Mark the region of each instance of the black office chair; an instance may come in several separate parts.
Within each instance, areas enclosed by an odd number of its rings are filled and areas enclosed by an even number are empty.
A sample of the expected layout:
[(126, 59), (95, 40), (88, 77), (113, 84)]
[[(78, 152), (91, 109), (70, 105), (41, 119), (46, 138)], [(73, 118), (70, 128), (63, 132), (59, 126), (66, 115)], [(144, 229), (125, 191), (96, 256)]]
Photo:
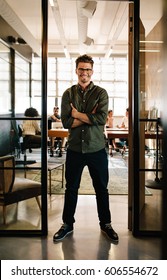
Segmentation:
[(30, 141), (30, 137), (28, 135), (24, 136), (22, 133), (22, 128), (19, 124), (18, 127), (19, 139), (20, 145), (21, 153), (24, 154), (24, 160), (22, 161), (16, 160), (17, 165), (18, 164), (22, 164), (23, 163), (24, 165), (36, 163), (36, 160), (27, 160), (27, 151), (28, 149), (30, 153), (32, 153), (32, 149), (42, 148), (41, 147), (41, 142), (40, 144), (38, 143), (32, 143), (34, 142)]

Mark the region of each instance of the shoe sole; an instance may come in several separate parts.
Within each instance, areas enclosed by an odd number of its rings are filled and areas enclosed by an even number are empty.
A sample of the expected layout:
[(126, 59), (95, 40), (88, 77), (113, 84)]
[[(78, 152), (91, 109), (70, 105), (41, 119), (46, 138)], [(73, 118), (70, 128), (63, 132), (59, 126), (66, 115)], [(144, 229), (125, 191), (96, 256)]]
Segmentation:
[(101, 229), (102, 233), (106, 235), (109, 240), (115, 243), (118, 243), (119, 242), (119, 238), (117, 239), (113, 239), (110, 237), (109, 237), (107, 233)]
[(56, 239), (53, 238), (53, 242), (58, 242), (62, 240), (68, 235), (74, 231), (72, 230), (68, 232), (67, 231), (66, 236), (65, 234), (62, 238)]

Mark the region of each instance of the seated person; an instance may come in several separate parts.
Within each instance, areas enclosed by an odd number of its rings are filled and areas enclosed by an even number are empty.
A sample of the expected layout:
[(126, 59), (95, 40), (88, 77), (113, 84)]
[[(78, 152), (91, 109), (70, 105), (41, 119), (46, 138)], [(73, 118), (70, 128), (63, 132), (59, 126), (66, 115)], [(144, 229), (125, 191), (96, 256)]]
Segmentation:
[[(51, 128), (52, 128), (52, 121), (53, 123), (57, 123), (61, 124), (61, 118), (59, 114), (59, 107), (55, 106), (53, 109), (53, 113), (48, 119), (48, 127)], [(65, 147), (66, 139), (67, 138), (58, 138), (52, 137), (50, 138), (51, 146), (50, 151), (52, 156), (53, 156), (53, 152), (55, 144), (55, 139), (59, 141), (61, 141), (61, 151), (63, 146), (64, 147)]]
[[(129, 119), (129, 114), (128, 116), (129, 112), (128, 113), (129, 109), (127, 107), (125, 115), (122, 119), (122, 121), (120, 125), (117, 125), (118, 128), (124, 129), (128, 129)], [(128, 146), (128, 139), (124, 138), (120, 138), (120, 147), (121, 145), (124, 151), (125, 151), (127, 146)]]
[[(24, 141), (26, 144), (27, 145), (35, 144), (38, 148), (38, 145), (40, 148), (41, 144), (41, 129), (39, 123), (39, 121), (34, 119), (35, 120), (24, 120), (22, 126), (21, 125), (22, 131), (22, 136), (24, 137)], [(34, 117), (34, 118), (39, 116), (39, 114), (37, 110), (35, 108), (31, 107), (25, 110), (24, 116), (29, 117)], [(31, 151), (33, 150), (29, 149), (31, 153)]]
[(59, 107), (55, 106), (53, 109), (53, 114), (48, 118), (48, 122), (50, 120), (52, 122), (61, 122), (61, 119), (59, 113)]
[[(106, 123), (106, 128), (113, 128), (113, 124), (114, 120), (113, 116), (113, 112), (114, 111), (110, 110), (109, 109)], [(113, 147), (116, 151), (117, 149), (115, 142), (115, 139), (108, 139), (109, 151), (110, 156), (113, 156), (112, 149)]]

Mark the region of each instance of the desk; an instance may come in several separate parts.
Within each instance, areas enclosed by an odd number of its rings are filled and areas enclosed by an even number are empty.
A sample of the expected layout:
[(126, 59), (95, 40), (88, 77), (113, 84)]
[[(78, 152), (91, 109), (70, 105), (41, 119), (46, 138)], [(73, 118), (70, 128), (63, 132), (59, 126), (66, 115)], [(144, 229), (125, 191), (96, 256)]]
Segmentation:
[[(157, 138), (157, 134), (158, 133), (154, 132), (148, 131), (150, 132), (145, 132), (145, 139), (156, 139)], [(158, 139), (163, 139), (163, 133), (161, 132), (159, 132), (158, 137)]]
[(129, 137), (129, 133), (127, 129), (106, 129), (105, 132), (107, 139), (120, 138), (127, 138)]
[(69, 131), (68, 133), (68, 129), (51, 129), (49, 130), (48, 131), (48, 137), (56, 137), (63, 138), (68, 137)]
[[(106, 129), (105, 132), (106, 136), (108, 139), (117, 138), (127, 138), (129, 137), (129, 133), (128, 130), (124, 129)], [(156, 139), (157, 135), (156, 132), (152, 131), (151, 133), (151, 131), (147, 132), (146, 130), (145, 135), (145, 139)], [(158, 139), (162, 139), (163, 137), (163, 135), (161, 131), (158, 135)]]
[[(62, 148), (65, 147), (66, 141), (67, 136), (68, 138), (69, 133), (68, 129), (59, 128), (57, 129), (49, 129), (48, 132), (48, 137), (49, 137), (51, 141), (50, 148), (50, 156), (53, 156), (54, 152), (54, 149), (60, 158), (61, 155), (62, 157)], [(62, 139), (61, 144), (59, 140), (59, 144), (56, 150), (54, 148), (54, 143), (55, 145), (54, 140), (56, 138), (60, 138)]]

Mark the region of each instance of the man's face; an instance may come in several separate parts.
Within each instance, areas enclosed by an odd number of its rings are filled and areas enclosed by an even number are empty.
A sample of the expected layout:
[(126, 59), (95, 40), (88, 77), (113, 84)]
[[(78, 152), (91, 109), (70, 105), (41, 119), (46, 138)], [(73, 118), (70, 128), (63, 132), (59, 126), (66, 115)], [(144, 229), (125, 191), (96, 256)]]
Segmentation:
[(59, 109), (55, 108), (54, 110), (54, 114), (56, 117), (59, 113)]
[(93, 70), (91, 64), (89, 63), (80, 62), (78, 65), (77, 69), (76, 70), (76, 74), (78, 75), (78, 79), (79, 83), (83, 83), (82, 84), (86, 83), (86, 84), (90, 82), (92, 74), (93, 74)]

